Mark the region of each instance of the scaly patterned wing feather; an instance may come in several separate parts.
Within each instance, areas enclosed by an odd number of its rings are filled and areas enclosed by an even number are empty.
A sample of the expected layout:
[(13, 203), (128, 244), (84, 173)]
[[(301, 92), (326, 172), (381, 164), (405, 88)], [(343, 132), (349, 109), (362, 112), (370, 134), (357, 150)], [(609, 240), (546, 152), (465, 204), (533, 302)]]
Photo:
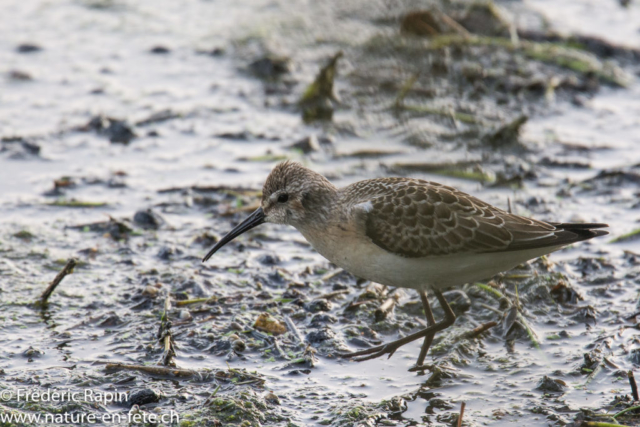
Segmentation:
[[(467, 253), (495, 252), (530, 249), (564, 245), (607, 233), (603, 231), (593, 231), (581, 226), (582, 233), (573, 229), (514, 215), (492, 206), (474, 197), (450, 187), (436, 183), (412, 179), (390, 178), (364, 181), (355, 184), (348, 189), (352, 199), (360, 202), (353, 205), (365, 229), (366, 235), (377, 245), (388, 251), (404, 257), (420, 257)], [(588, 224), (597, 229), (604, 224)], [(572, 224), (561, 224), (568, 227)]]

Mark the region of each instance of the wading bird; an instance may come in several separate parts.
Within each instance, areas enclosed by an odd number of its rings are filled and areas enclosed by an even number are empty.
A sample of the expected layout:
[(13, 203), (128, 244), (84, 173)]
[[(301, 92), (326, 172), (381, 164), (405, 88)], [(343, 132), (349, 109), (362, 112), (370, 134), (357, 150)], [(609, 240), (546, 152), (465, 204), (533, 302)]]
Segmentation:
[[(449, 186), (417, 179), (403, 178), (383, 178), (360, 181), (338, 189), (323, 176), (297, 163), (288, 161), (279, 164), (272, 170), (264, 185), (260, 207), (218, 242), (204, 258), (203, 263), (226, 244), (241, 234), (265, 222), (290, 225), (296, 228), (317, 251), (333, 263), (359, 277), (388, 286), (416, 289), (420, 294), (428, 325), (424, 329), (392, 342), (345, 355), (362, 361), (387, 354), (391, 356), (402, 345), (425, 338), (416, 365), (421, 368), (435, 333), (453, 325), (456, 316), (441, 293), (442, 289), (484, 279), (512, 268), (526, 261), (555, 251), (570, 244), (608, 234), (603, 228), (608, 225), (596, 223), (555, 223), (536, 220), (509, 213)], [(427, 289), (433, 292), (444, 311), (444, 319), (436, 324), (427, 297)]]

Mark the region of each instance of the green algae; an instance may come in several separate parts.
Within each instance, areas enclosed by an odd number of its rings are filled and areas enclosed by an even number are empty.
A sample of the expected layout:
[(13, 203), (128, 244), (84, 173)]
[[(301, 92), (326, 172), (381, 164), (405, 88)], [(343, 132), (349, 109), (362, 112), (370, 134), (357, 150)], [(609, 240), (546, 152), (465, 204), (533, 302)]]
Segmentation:
[(615, 238), (610, 240), (609, 243), (617, 243), (629, 241), (639, 239), (640, 237), (640, 228), (639, 228), (627, 233), (619, 236)]
[(68, 200), (64, 199), (60, 199), (55, 201), (46, 203), (46, 205), (51, 206), (59, 207), (76, 208), (94, 208), (105, 207), (109, 204), (105, 202), (96, 202), (76, 200), (72, 199)]
[(287, 422), (291, 421), (291, 418), (284, 415), (280, 407), (267, 402), (263, 395), (254, 390), (244, 390), (223, 394), (219, 394), (208, 400), (206, 405), (201, 408), (194, 411), (188, 415), (189, 421), (198, 425), (206, 420), (217, 420), (224, 425), (244, 426), (251, 427), (257, 427), (265, 424)]

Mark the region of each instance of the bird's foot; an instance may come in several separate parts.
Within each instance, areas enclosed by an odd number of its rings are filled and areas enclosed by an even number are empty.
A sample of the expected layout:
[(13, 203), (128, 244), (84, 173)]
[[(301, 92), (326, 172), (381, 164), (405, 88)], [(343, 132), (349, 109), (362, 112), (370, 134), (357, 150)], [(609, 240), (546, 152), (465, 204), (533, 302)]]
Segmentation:
[(397, 343), (402, 340), (398, 340), (390, 343), (384, 344), (356, 352), (338, 354), (341, 358), (350, 358), (358, 362), (364, 361), (372, 359), (388, 354), (389, 359), (394, 353), (397, 349), (407, 343)]
[(433, 369), (433, 365), (420, 364), (420, 365), (417, 364), (407, 370), (410, 372), (419, 372), (421, 373), (427, 370), (431, 370)]
[(352, 353), (339, 354), (340, 357), (351, 358), (356, 361), (363, 361), (372, 359), (387, 354), (391, 357), (398, 348), (413, 341), (427, 337), (426, 347), (423, 346), (417, 365), (422, 366), (426, 353), (435, 333), (439, 332), (453, 324), (455, 320), (455, 315), (446, 301), (441, 292), (436, 291), (436, 296), (445, 312), (445, 317), (441, 322), (433, 324), (421, 330), (400, 339), (391, 342), (367, 349)]
[(404, 345), (433, 333), (441, 328), (441, 324), (436, 324), (412, 334), (397, 340), (384, 344), (359, 351), (351, 353), (347, 353), (339, 354), (340, 357), (347, 358), (352, 358), (357, 362), (368, 360), (382, 356), (386, 354), (390, 357), (394, 354), (397, 349)]

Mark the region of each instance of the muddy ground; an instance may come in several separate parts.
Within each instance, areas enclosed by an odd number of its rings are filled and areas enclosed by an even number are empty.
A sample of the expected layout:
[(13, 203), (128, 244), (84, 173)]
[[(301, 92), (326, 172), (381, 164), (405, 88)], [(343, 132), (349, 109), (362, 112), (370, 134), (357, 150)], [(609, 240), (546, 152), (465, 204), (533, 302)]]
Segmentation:
[[(627, 2), (415, 2), (365, 1), (292, 4), (278, 1), (167, 1), (83, 0), (22, 2), (10, 0), (0, 6), (5, 22), (0, 43), (0, 413), (0, 426), (44, 425), (44, 421), (15, 421), (17, 416), (49, 415), (56, 425), (129, 425), (154, 416), (174, 415), (159, 425), (259, 426), (456, 425), (464, 402), (463, 426), (640, 425), (628, 375), (640, 365), (637, 337), (640, 279), (640, 83), (640, 3)], [(415, 331), (424, 324), (420, 300), (413, 291), (389, 289), (356, 278), (323, 260), (294, 229), (265, 225), (230, 244), (205, 265), (199, 261), (212, 245), (257, 206), (262, 182), (277, 160), (296, 159), (342, 185), (366, 178), (395, 175), (424, 178), (452, 185), (516, 213), (552, 221), (609, 222), (611, 235), (572, 247), (447, 294), (458, 316), (455, 326), (437, 336), (423, 373), (408, 372), (419, 352), (419, 342), (402, 348), (391, 358), (358, 363), (337, 357), (338, 352), (368, 347)], [(72, 258), (78, 262), (43, 305), (40, 295)], [(78, 399), (26, 399), (24, 393), (81, 392)], [(116, 391), (126, 393), (114, 403), (98, 399)], [(378, 309), (387, 302), (395, 307), (386, 314)]]

